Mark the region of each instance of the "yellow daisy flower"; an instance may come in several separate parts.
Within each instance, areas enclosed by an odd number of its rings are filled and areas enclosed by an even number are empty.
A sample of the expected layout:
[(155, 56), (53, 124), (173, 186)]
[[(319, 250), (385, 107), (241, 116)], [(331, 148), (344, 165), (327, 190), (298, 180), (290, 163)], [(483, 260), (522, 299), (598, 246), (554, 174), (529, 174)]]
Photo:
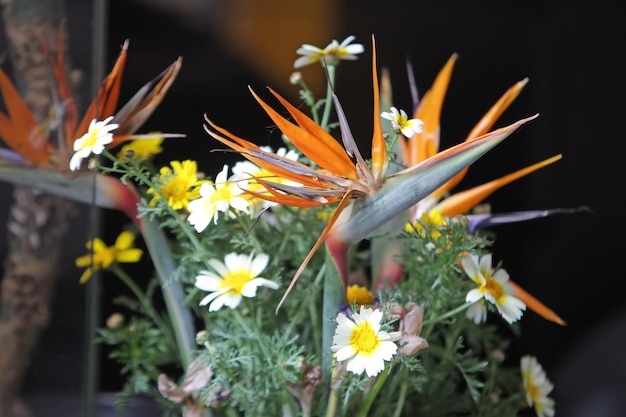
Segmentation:
[(365, 305), (372, 305), (375, 298), (374, 294), (365, 287), (357, 285), (350, 285), (347, 289), (347, 302), (350, 306), (354, 303), (360, 306)]
[(437, 229), (439, 227), (446, 226), (447, 224), (446, 219), (439, 210), (435, 209), (430, 210), (425, 212), (420, 216), (419, 221), (413, 224), (409, 222), (406, 226), (405, 230), (410, 232), (411, 231), (416, 230), (421, 236), (425, 237), (427, 232), (425, 224), (429, 231), (431, 235), (434, 240), (438, 239), (441, 234)]
[(199, 187), (204, 181), (200, 180), (197, 175), (197, 165), (196, 161), (188, 160), (183, 161), (173, 161), (170, 163), (171, 167), (162, 167), (159, 172), (159, 185), (157, 190), (153, 187), (148, 189), (147, 194), (154, 195), (150, 202), (150, 206), (154, 206), (158, 200), (162, 197), (166, 199), (169, 206), (176, 210), (183, 209), (187, 209), (189, 201), (199, 197)]
[(162, 144), (164, 137), (158, 137), (151, 139), (140, 139), (134, 140), (129, 143), (124, 145), (117, 154), (118, 159), (122, 161), (130, 159), (142, 159), (150, 157), (163, 151)]
[(133, 263), (139, 261), (143, 253), (141, 249), (133, 247), (135, 235), (128, 231), (123, 231), (117, 238), (114, 245), (109, 247), (100, 239), (96, 238), (91, 241), (87, 242), (86, 246), (92, 253), (78, 257), (75, 262), (77, 267), (81, 268), (85, 267), (87, 268), (83, 273), (79, 282), (83, 284), (88, 281), (93, 272), (102, 269), (108, 269), (114, 262), (127, 263)]

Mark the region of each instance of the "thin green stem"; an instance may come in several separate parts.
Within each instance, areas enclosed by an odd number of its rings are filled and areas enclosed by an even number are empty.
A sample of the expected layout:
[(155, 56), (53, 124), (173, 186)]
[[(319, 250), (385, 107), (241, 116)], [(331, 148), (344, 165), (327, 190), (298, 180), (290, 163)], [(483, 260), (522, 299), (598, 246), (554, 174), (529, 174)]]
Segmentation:
[(132, 292), (140, 303), (146, 313), (160, 330), (163, 334), (173, 338), (170, 329), (166, 326), (161, 317), (154, 308), (151, 302), (146, 295), (129, 275), (116, 263), (111, 265), (110, 269)]
[(385, 370), (376, 380), (373, 387), (369, 392), (363, 404), (355, 416), (356, 417), (366, 417), (373, 403), (385, 382), (387, 378), (391, 371), (391, 366), (387, 365)]
[(424, 320), (423, 325), (425, 328), (423, 332), (425, 338), (431, 333), (433, 326), (437, 323), (454, 316), (459, 313), (463, 311), (472, 305), (472, 303), (465, 303), (454, 309), (447, 312), (443, 315), (426, 320)]
[(320, 125), (323, 129), (328, 131), (328, 122), (330, 117), (330, 113), (333, 106), (333, 102), (332, 98), (333, 94), (333, 88), (335, 77), (335, 65), (326, 65), (326, 68), (328, 79), (326, 95), (324, 106), (324, 109)]
[(313, 93), (308, 87), (301, 77), (298, 82), (298, 83), (302, 89), (301, 91), (301, 95), (311, 110), (312, 117), (316, 124), (319, 124), (319, 117), (315, 100)]
[(401, 380), (396, 407), (394, 412), (393, 417), (400, 417), (403, 409), (406, 398), (406, 394), (408, 389), (407, 379), (408, 375), (407, 376), (408, 372), (407, 368), (402, 368), (401, 372), (401, 376), (398, 378)]
[(338, 394), (337, 389), (333, 388), (332, 387), (329, 393), (326, 410), (325, 417), (334, 417), (336, 412), (338, 401)]
[(244, 334), (253, 336), (257, 343), (261, 351), (262, 355), (266, 358), (271, 356), (268, 348), (265, 344), (257, 326), (253, 329), (249, 326), (245, 319), (237, 308), (232, 309), (233, 315), (238, 323), (243, 328)]

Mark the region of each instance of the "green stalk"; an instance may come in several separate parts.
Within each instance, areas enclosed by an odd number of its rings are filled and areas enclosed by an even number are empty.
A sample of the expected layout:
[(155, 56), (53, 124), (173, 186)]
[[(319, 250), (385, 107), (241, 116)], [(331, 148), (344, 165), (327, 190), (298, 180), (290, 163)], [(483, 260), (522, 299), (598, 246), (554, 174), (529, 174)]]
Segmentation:
[(380, 391), (386, 380), (391, 371), (390, 366), (387, 366), (385, 371), (377, 378), (375, 384), (369, 392), (362, 406), (359, 410), (355, 417), (367, 417), (369, 411), (376, 397)]
[(165, 324), (155, 309), (146, 295), (135, 282), (118, 264), (114, 263), (110, 268), (117, 276), (133, 293), (142, 306), (146, 313), (157, 326), (163, 334), (173, 338), (173, 336), (169, 328)]
[(326, 410), (325, 417), (333, 417), (335, 416), (338, 400), (338, 393), (336, 389), (331, 389), (329, 393)]
[(407, 380), (408, 373), (407, 368), (401, 368), (401, 378), (400, 376), (401, 382), (398, 395), (398, 399), (394, 413), (392, 417), (400, 417), (406, 400), (406, 395), (408, 387)]
[(326, 387), (327, 394), (330, 388), (332, 360), (331, 346), (336, 326), (336, 317), (339, 310), (342, 305), (346, 304), (346, 290), (337, 266), (327, 246), (326, 250), (324, 283), (323, 288), (322, 335), (322, 353), (321, 358), (322, 366), (322, 370)]
[(167, 310), (175, 335), (182, 367), (186, 370), (192, 361), (193, 353), (195, 346), (195, 334), (192, 317), (190, 311), (184, 304), (185, 294), (181, 284), (174, 280), (170, 279), (173, 275), (176, 268), (175, 262), (171, 257), (171, 253), (167, 239), (157, 224), (147, 216), (140, 223), (141, 230), (155, 266), (160, 283)]
[(328, 78), (327, 88), (324, 109), (320, 125), (324, 130), (328, 131), (328, 123), (330, 116), (331, 109), (333, 108), (333, 98), (332, 100), (333, 92), (333, 88), (335, 76), (335, 65), (326, 65), (327, 76)]

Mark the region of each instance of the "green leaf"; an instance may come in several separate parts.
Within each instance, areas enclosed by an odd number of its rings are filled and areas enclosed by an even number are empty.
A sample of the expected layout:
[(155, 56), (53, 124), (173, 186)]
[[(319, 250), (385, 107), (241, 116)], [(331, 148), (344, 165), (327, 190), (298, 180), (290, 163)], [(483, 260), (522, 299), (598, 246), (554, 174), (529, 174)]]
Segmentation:
[(121, 210), (135, 220), (137, 212), (136, 206), (139, 200), (135, 191), (122, 183), (116, 178), (86, 171), (68, 174), (27, 166), (9, 164), (9, 165), (0, 164), (0, 179), (16, 185), (27, 186), (39, 189), (47, 193), (67, 198), (85, 204), (93, 204), (102, 208)]
[(354, 203), (351, 212), (333, 227), (327, 239), (331, 239), (336, 243), (348, 246), (354, 244), (367, 237), (381, 226), (429, 195), (465, 168), (474, 162), (505, 139), (524, 124), (538, 116), (535, 115), (467, 142), (452, 147), (437, 154), (417, 165), (408, 168), (389, 177), (380, 190)]

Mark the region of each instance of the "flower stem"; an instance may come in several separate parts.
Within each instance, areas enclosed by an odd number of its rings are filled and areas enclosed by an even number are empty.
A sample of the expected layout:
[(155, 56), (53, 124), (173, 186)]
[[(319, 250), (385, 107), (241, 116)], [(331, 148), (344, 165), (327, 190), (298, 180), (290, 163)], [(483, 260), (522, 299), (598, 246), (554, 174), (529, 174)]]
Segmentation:
[(423, 321), (423, 325), (426, 325), (431, 326), (438, 322), (442, 321), (450, 317), (452, 317), (468, 308), (468, 307), (472, 305), (472, 303), (464, 303), (458, 307), (452, 310), (451, 310), (440, 316), (426, 320)]
[(335, 416), (338, 400), (338, 394), (337, 389), (332, 388), (329, 393), (326, 410), (325, 417), (333, 417)]
[(394, 412), (393, 417), (400, 417), (403, 409), (406, 398), (406, 395), (408, 387), (407, 380), (408, 372), (407, 368), (402, 368), (400, 380), (402, 381), (400, 385), (396, 407)]
[(172, 336), (170, 329), (165, 324), (155, 309), (146, 295), (135, 282), (118, 264), (115, 263), (109, 268), (133, 293), (147, 314), (164, 335), (170, 336), (170, 341)]
[(384, 384), (387, 378), (391, 371), (391, 367), (387, 366), (385, 371), (377, 378), (375, 384), (369, 392), (362, 406), (359, 410), (355, 417), (366, 417), (377, 395)]
[(333, 106), (333, 102), (332, 98), (333, 92), (333, 88), (335, 76), (335, 65), (326, 65), (326, 68), (328, 79), (326, 95), (324, 106), (324, 109), (320, 125), (324, 130), (328, 131), (328, 122), (330, 117), (330, 113)]

